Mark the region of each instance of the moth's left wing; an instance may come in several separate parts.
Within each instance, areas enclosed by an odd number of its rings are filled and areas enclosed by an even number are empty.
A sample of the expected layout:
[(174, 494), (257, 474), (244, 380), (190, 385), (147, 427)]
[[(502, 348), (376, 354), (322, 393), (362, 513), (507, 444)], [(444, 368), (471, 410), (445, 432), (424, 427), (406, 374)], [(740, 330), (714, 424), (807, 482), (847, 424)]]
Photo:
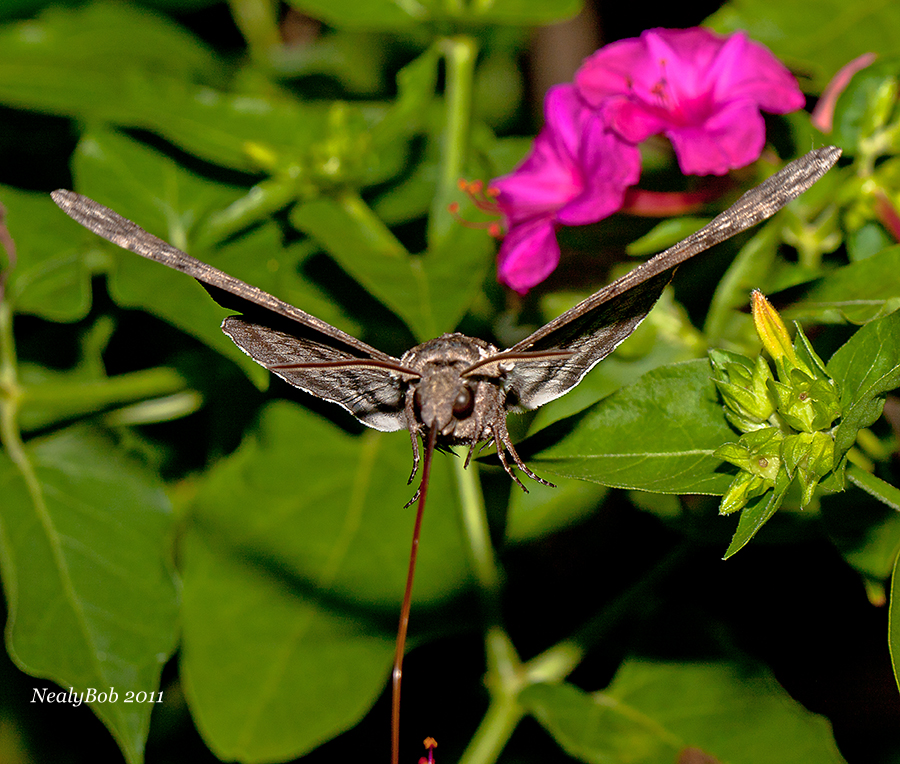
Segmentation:
[(367, 426), (382, 431), (396, 431), (407, 427), (404, 414), (405, 386), (402, 380), (403, 374), (392, 368), (400, 363), (395, 358), (390, 365), (375, 359), (368, 362), (308, 336), (302, 336), (281, 323), (278, 329), (261, 317), (257, 322), (246, 315), (227, 317), (221, 328), (245, 353), (290, 384), (318, 397), (338, 404)]
[(225, 319), (222, 328), (244, 352), (266, 368), (284, 363), (295, 368), (270, 369), (296, 387), (343, 407), (366, 425), (382, 431), (405, 429), (403, 374), (398, 373), (400, 361), (308, 313), (191, 256), (146, 231), (114, 211), (85, 196), (69, 191), (59, 190), (52, 193), (52, 198), (64, 212), (91, 231), (128, 250), (191, 276), (201, 283), (218, 303), (244, 315)]
[(565, 358), (540, 358), (518, 363), (506, 374), (509, 409), (533, 409), (561, 396), (580, 382), (584, 375), (634, 331), (658, 299), (676, 266), (699, 253), (770, 217), (823, 176), (837, 161), (841, 153), (839, 148), (831, 146), (812, 151), (787, 165), (760, 185), (744, 194), (736, 203), (693, 234), (592, 295), (509, 349), (510, 352), (562, 350), (571, 351), (572, 355)]

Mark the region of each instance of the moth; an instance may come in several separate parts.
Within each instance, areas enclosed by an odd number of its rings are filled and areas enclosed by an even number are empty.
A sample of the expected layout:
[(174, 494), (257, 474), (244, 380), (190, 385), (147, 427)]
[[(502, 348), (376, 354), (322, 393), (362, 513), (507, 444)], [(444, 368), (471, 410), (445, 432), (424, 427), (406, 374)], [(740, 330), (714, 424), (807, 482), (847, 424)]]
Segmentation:
[(398, 760), (400, 676), (418, 537), (432, 453), (437, 446), (466, 445), (469, 449), (467, 463), (476, 445), (492, 439), (504, 470), (524, 489), (512, 465), (534, 480), (551, 486), (531, 471), (517, 453), (506, 427), (507, 414), (536, 408), (565, 394), (636, 329), (660, 296), (678, 264), (768, 218), (818, 180), (839, 158), (841, 150), (832, 146), (808, 152), (747, 193), (703, 228), (601, 289), (510, 348), (502, 350), (486, 341), (457, 333), (446, 334), (416, 346), (396, 359), (315, 317), (182, 252), (95, 201), (71, 191), (57, 190), (51, 195), (61, 209), (80, 224), (117, 245), (194, 277), (224, 306), (241, 312), (224, 320), (222, 330), (251, 358), (295, 387), (343, 407), (365, 425), (381, 431), (408, 430), (413, 453), (412, 483), (421, 462), (419, 439), (424, 443), (423, 475), (417, 495), (419, 503), (394, 667), (393, 762)]

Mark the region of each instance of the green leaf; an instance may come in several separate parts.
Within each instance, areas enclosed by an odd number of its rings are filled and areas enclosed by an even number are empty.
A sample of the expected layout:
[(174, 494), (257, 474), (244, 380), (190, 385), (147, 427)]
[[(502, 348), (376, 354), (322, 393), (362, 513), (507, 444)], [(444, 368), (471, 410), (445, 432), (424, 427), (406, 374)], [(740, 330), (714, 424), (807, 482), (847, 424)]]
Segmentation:
[(846, 477), (854, 484), (894, 510), (900, 512), (900, 489), (882, 480), (876, 476), (851, 464)]
[(862, 324), (893, 312), (900, 306), (900, 246), (895, 246), (867, 258), (840, 268), (806, 286), (802, 297), (782, 312), (785, 319), (808, 320), (823, 323), (841, 323), (848, 322)]
[[(234, 455), (219, 463), (197, 486), (193, 537), (188, 541), (184, 577), (185, 621), (183, 669), (188, 680), (188, 697), (204, 737), (221, 758), (247, 761), (282, 760), (299, 756), (359, 720), (382, 690), (387, 677), (408, 558), (414, 511), (403, 507), (414, 490), (406, 484), (410, 464), (409, 439), (403, 433), (348, 435), (320, 418), (284, 401), (265, 409), (258, 436), (248, 439)], [(422, 604), (438, 605), (466, 589), (470, 572), (459, 528), (453, 482), (445, 456), (437, 454), (422, 532), (410, 634), (413, 639), (459, 626), (424, 617)]]
[(839, 97), (834, 112), (834, 128), (831, 134), (835, 142), (849, 154), (860, 159), (868, 165), (882, 153), (890, 153), (890, 141), (886, 141), (885, 131), (890, 131), (896, 104), (898, 69), (898, 60), (889, 58), (875, 62), (855, 74)]
[(523, 692), (519, 699), (570, 755), (592, 764), (654, 764), (665, 761), (712, 760), (737, 764), (795, 764), (819, 764), (842, 762), (825, 719), (809, 712), (790, 698), (767, 671), (757, 665), (721, 663), (669, 663), (629, 660), (623, 664), (607, 691), (589, 695), (568, 684), (532, 686)]
[(430, 2), (414, 0), (369, 0), (362, 2), (351, 0), (288, 0), (290, 5), (300, 11), (339, 29), (346, 28), (398, 30), (408, 28), (428, 20), (431, 15)]
[[(106, 77), (120, 77), (127, 72), (142, 69), (175, 78), (215, 78), (221, 66), (214, 53), (196, 37), (163, 15), (141, 7), (115, 2), (94, 2), (75, 8), (50, 6), (36, 19), (11, 23), (0, 28), (0, 92), (5, 100), (28, 106), (37, 95), (29, 90), (36, 86), (42, 87), (48, 99), (57, 98), (68, 102), (98, 91)], [(109, 101), (111, 93), (105, 92), (102, 101)]]
[(894, 313), (886, 317), (869, 323), (854, 334), (832, 357), (827, 365), (828, 372), (836, 382), (841, 392), (841, 405), (843, 416), (835, 434), (835, 459), (839, 460), (853, 444), (859, 430), (869, 426), (880, 417), (884, 404), (884, 395), (900, 385), (900, 313)]
[[(821, 505), (822, 527), (847, 563), (862, 575), (867, 582), (883, 587), (890, 577), (900, 548), (900, 512), (890, 507), (872, 492), (849, 486), (845, 493), (822, 496)], [(852, 465), (847, 471), (850, 482), (858, 486), (857, 475), (852, 474), (859, 469)], [(848, 506), (854, 507), (852, 512), (847, 511)]]
[(727, 560), (743, 548), (759, 531), (766, 522), (772, 517), (783, 502), (788, 489), (791, 483), (791, 479), (785, 471), (781, 471), (776, 478), (774, 488), (760, 496), (750, 500), (742, 510), (737, 528), (723, 558)]
[(487, 253), (494, 246), (486, 234), (456, 225), (439, 249), (420, 256), (412, 256), (362, 201), (354, 195), (347, 195), (340, 200), (320, 199), (299, 206), (292, 211), (291, 221), (302, 230), (319, 241), (342, 267), (405, 322), (420, 341), (434, 337), (455, 327), (475, 295), (487, 265)]
[(182, 545), (185, 586), (185, 634), (181, 668), (194, 720), (208, 745), (220, 759), (247, 762), (283, 761), (295, 758), (355, 724), (366, 713), (380, 693), (391, 663), (394, 641), (388, 633), (373, 633), (358, 615), (328, 607), (282, 583), (261, 565), (243, 559), (195, 530), (188, 533)]
[[(622, 344), (587, 375), (577, 387), (537, 411), (531, 427), (533, 431), (578, 412), (625, 386), (635, 383), (641, 376), (658, 367), (695, 359), (707, 349), (691, 325), (683, 308), (675, 302), (671, 290), (667, 289), (649, 315)], [(581, 301), (585, 295), (557, 295), (553, 302), (553, 310), (543, 312), (548, 321)]]
[(495, 0), (488, 2), (450, 4), (437, 0), (370, 0), (361, 3), (350, 0), (289, 0), (292, 6), (337, 28), (353, 28), (399, 30), (432, 21), (443, 21), (454, 19), (463, 22), (481, 22), (524, 25), (539, 25), (562, 21), (577, 14), (581, 6), (580, 0)]
[(99, 3), (77, 11), (48, 11), (40, 21), (11, 25), (0, 33), (0, 100), (14, 106), (74, 117), (89, 123), (103, 122), (151, 130), (206, 161), (250, 172), (284, 169), (300, 180), (323, 169), (333, 172), (334, 156), (310, 155), (311, 147), (318, 144), (322, 154), (340, 148), (340, 171), (362, 178), (362, 183), (375, 182), (393, 174), (402, 160), (403, 142), (391, 144), (375, 155), (360, 147), (369, 144), (369, 128), (383, 116), (386, 107), (377, 105), (354, 106), (338, 102), (302, 103), (283, 92), (261, 86), (255, 91), (227, 92), (222, 75), (228, 69), (196, 40), (181, 29), (145, 11), (129, 10), (125, 5)]
[(0, 519), (0, 559), (10, 616), (6, 632), (7, 648), (18, 666), (32, 675), (51, 679), (65, 689), (107, 691), (112, 687), (119, 694), (118, 702), (92, 703), (92, 708), (116, 739), (128, 762), (141, 762), (152, 705), (125, 702), (125, 692), (153, 692), (158, 688), (160, 671), (176, 644), (178, 596), (170, 557), (172, 512), (158, 480), (94, 430), (79, 426), (29, 444), (26, 454), (34, 471), (33, 478), (23, 476), (5, 454), (0, 454), (0, 493), (3, 497)]
[(87, 314), (91, 304), (90, 277), (94, 265), (71, 236), (72, 229), (67, 219), (46, 194), (29, 193), (8, 187), (0, 187), (0, 202), (6, 209), (6, 220), (9, 231), (16, 244), (17, 262), (11, 269), (5, 292), (15, 311), (37, 315), (50, 320), (68, 322), (79, 320)]
[(840, 67), (864, 53), (874, 52), (882, 56), (896, 55), (900, 50), (900, 7), (891, 0), (881, 0), (866, 4), (848, 3), (841, 0), (798, 0), (789, 4), (772, 0), (733, 0), (706, 20), (706, 25), (721, 33), (745, 31), (749, 37), (764, 44), (794, 71), (803, 71), (811, 80), (810, 92), (819, 93)]
[(440, 57), (440, 49), (433, 45), (399, 72), (397, 76), (398, 97), (388, 109), (382, 119), (373, 130), (373, 147), (384, 147), (402, 137), (406, 137), (424, 124), (429, 108), (435, 97)]
[(701, 228), (709, 222), (711, 218), (683, 216), (675, 218), (669, 218), (655, 225), (650, 231), (627, 246), (625, 251), (631, 256), (648, 256), (658, 253), (680, 241)]
[(489, 2), (472, 3), (473, 13), (479, 20), (496, 23), (534, 26), (552, 24), (570, 19), (579, 13), (583, 4), (582, 0), (494, 0)]
[(531, 456), (531, 466), (535, 469), (597, 482), (603, 485), (666, 493), (724, 494), (732, 476), (717, 469), (722, 462), (712, 454), (722, 444), (735, 438), (733, 430), (728, 426), (714, 386), (708, 361), (699, 360), (660, 368), (646, 374), (634, 385), (624, 388), (571, 419), (562, 421), (535, 436), (535, 440), (553, 435), (556, 431), (568, 433), (562, 439)]
[(512, 491), (506, 521), (506, 538), (512, 544), (539, 538), (575, 524), (595, 511), (600, 506), (608, 491), (607, 487), (583, 481), (563, 481), (556, 489), (548, 490), (537, 487), (527, 493), (517, 490)]
[(889, 646), (892, 664), (896, 683), (900, 689), (900, 555), (898, 553), (891, 578), (889, 618)]

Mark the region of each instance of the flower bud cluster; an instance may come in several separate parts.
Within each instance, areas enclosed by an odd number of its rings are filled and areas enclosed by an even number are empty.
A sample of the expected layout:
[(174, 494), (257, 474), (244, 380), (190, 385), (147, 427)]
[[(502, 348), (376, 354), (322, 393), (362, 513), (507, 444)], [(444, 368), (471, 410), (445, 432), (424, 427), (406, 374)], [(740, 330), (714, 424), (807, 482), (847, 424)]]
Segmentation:
[(716, 450), (715, 455), (738, 467), (740, 471), (723, 497), (719, 513), (727, 514), (740, 510), (752, 499), (765, 493), (783, 481), (785, 485), (796, 478), (802, 492), (801, 507), (813, 500), (815, 488), (834, 471), (833, 426), (841, 415), (839, 390), (799, 326), (793, 343), (780, 316), (760, 292), (753, 292), (753, 320), (762, 344), (774, 362), (775, 374), (761, 355), (754, 361), (736, 353), (720, 350), (710, 351), (714, 380), (724, 403), (727, 420), (742, 434), (736, 443), (727, 443)]

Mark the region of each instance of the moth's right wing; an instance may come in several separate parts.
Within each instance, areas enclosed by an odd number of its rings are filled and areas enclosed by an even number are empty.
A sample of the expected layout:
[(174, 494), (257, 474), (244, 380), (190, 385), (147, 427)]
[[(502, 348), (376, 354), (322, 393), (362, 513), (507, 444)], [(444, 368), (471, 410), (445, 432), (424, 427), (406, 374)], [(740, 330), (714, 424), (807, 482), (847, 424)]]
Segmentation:
[(659, 298), (675, 267), (697, 254), (770, 217), (822, 177), (837, 161), (841, 153), (840, 148), (829, 146), (811, 152), (792, 162), (758, 186), (748, 191), (729, 208), (693, 234), (598, 291), (512, 347), (506, 352), (570, 351), (567, 358), (550, 357), (517, 364), (507, 376), (510, 408), (534, 409), (562, 395), (579, 383), (587, 372), (633, 332)]
[[(335, 367), (272, 369), (292, 385), (323, 399), (339, 404), (366, 425), (386, 432), (407, 427), (403, 414), (404, 386), (394, 369), (400, 365), (399, 360), (376, 349), (329, 324), (185, 253), (146, 231), (112, 210), (82, 195), (67, 190), (56, 190), (51, 197), (63, 211), (83, 226), (117, 245), (191, 276), (203, 284), (217, 302), (228, 308), (240, 311), (243, 316), (226, 318), (222, 329), (246, 353), (263, 366), (313, 363), (320, 364), (337, 363)], [(360, 360), (360, 365), (339, 365)]]

